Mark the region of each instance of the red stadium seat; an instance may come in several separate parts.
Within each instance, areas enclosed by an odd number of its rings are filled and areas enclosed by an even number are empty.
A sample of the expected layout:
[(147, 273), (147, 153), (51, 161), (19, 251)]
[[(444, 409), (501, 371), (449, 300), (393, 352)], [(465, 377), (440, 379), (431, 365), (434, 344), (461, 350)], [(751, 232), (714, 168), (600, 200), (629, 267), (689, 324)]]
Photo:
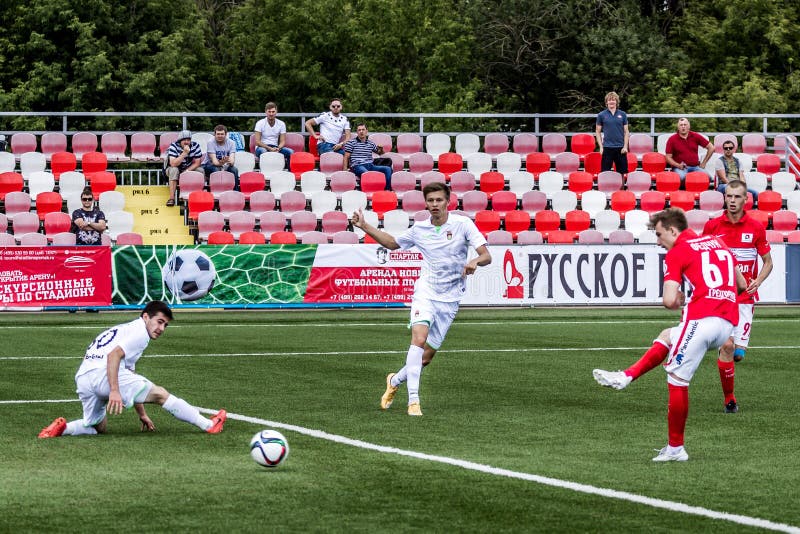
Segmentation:
[(393, 191), (378, 190), (374, 192), (372, 196), (372, 210), (378, 214), (379, 219), (382, 219), (385, 212), (397, 209), (398, 199), (397, 194)]
[(625, 213), (636, 208), (636, 196), (630, 191), (619, 190), (621, 191), (615, 191), (611, 196), (611, 203), (610, 208), (620, 214), (620, 217), (623, 217)]
[(249, 200), (253, 192), (265, 190), (266, 179), (262, 173), (255, 171), (250, 171), (240, 174), (240, 190), (245, 196)]
[(581, 197), (581, 193), (591, 190), (593, 188), (594, 182), (592, 174), (584, 171), (574, 171), (569, 174), (568, 181), (568, 190), (575, 192), (580, 200)]
[(777, 210), (772, 213), (772, 224), (775, 231), (781, 232), (784, 236), (797, 229), (798, 223), (798, 216), (794, 211), (788, 210)]
[(595, 152), (595, 136), (587, 133), (580, 133), (572, 136), (570, 143), (570, 151), (578, 155), (582, 161), (589, 153)]
[(586, 154), (583, 160), (584, 166), (584, 170), (590, 173), (594, 176), (597, 176), (601, 171), (601, 166), (602, 154), (598, 152), (591, 152)]
[(497, 191), (491, 196), (492, 210), (498, 212), (503, 219), (508, 212), (516, 210), (517, 202), (517, 198), (515, 193), (508, 191)]
[(505, 230), (509, 231), (515, 240), (520, 232), (528, 230), (531, 225), (531, 218), (528, 212), (520, 210), (506, 211), (504, 224)]
[(189, 194), (188, 201), (188, 218), (191, 220), (197, 220), (200, 212), (213, 210), (214, 206), (214, 197), (209, 191), (200, 191), (194, 191)]
[[(491, 171), (482, 173), (479, 180), (479, 189), (487, 194), (490, 199), (495, 193), (504, 189), (505, 185), (505, 178), (503, 174), (498, 172)], [(441, 165), (441, 156), (440, 158), (440, 167)]]
[(464, 165), (462, 155), (454, 152), (446, 152), (439, 155), (438, 164), (438, 170), (445, 175), (446, 180), (450, 180), (450, 175), (455, 172), (463, 170)]
[(769, 176), (781, 170), (781, 162), (780, 157), (776, 154), (761, 154), (756, 161), (756, 170)]
[(116, 176), (111, 172), (99, 172), (87, 173), (86, 176), (89, 182), (94, 198), (99, 199), (100, 194), (107, 191), (112, 191), (116, 189)]
[(36, 211), (40, 220), (44, 220), (46, 214), (53, 212), (61, 212), (63, 200), (59, 192), (48, 191), (50, 192), (40, 192), (36, 197), (35, 203), (36, 205)]
[(679, 189), (680, 187), (680, 177), (676, 172), (670, 171), (664, 171), (656, 173), (655, 180), (656, 190), (668, 194)]
[(90, 173), (101, 172), (106, 171), (108, 162), (106, 155), (100, 152), (88, 152), (82, 155), (82, 172), (87, 175)]
[(650, 152), (642, 155), (642, 170), (648, 173), (652, 176), (666, 169), (666, 158), (663, 154), (656, 152)]
[(760, 193), (758, 196), (757, 206), (759, 210), (770, 213), (780, 210), (783, 203), (782, 195), (778, 192), (769, 190)]
[(294, 152), (290, 158), (290, 172), (292, 172), (298, 181), (303, 172), (314, 170), (316, 165), (316, 161), (312, 153), (306, 152)]
[(21, 174), (14, 172), (5, 172), (0, 174), (0, 201), (4, 201), (7, 194), (11, 192), (21, 192), (24, 185), (24, 180)]
[(489, 210), (483, 210), (475, 213), (475, 224), (480, 232), (485, 236), (490, 232), (499, 229), (501, 220), (499, 213)]
[(59, 180), (61, 174), (65, 172), (75, 171), (77, 167), (77, 160), (74, 154), (70, 152), (57, 152), (52, 154), (51, 159), (51, 171), (55, 179)]
[(545, 237), (548, 244), (573, 244), (577, 236), (575, 232), (567, 230), (553, 230), (546, 233)]
[(708, 174), (702, 171), (692, 171), (687, 173), (684, 182), (686, 191), (693, 192), (698, 200), (701, 192), (710, 190), (711, 182)]
[(695, 195), (690, 191), (678, 190), (670, 193), (670, 207), (675, 207), (683, 209), (685, 211), (693, 210), (695, 206)]
[(651, 214), (662, 210), (665, 208), (666, 200), (666, 196), (663, 192), (657, 191), (647, 191), (642, 193), (640, 201), (640, 209)]
[(565, 220), (565, 229), (569, 231), (578, 232), (589, 229), (591, 225), (591, 219), (589, 213), (581, 210), (573, 210), (566, 213)]
[(534, 224), (535, 230), (544, 233), (560, 229), (560, 217), (557, 212), (550, 210), (544, 210), (536, 213), (534, 217)]
[(543, 172), (549, 171), (551, 167), (551, 162), (550, 158), (547, 154), (538, 152), (534, 152), (527, 154), (525, 161), (526, 170), (536, 177)]
[(524, 133), (518, 133), (513, 136), (512, 147), (513, 152), (520, 154), (524, 159), (528, 154), (538, 152), (538, 139), (535, 134), (522, 132)]
[(271, 234), (270, 239), (270, 244), (297, 244), (297, 239), (296, 235), (292, 232), (284, 231), (279, 231)]
[(234, 244), (235, 242), (234, 236), (230, 232), (224, 231), (214, 231), (209, 234), (207, 243), (210, 245), (219, 245)]

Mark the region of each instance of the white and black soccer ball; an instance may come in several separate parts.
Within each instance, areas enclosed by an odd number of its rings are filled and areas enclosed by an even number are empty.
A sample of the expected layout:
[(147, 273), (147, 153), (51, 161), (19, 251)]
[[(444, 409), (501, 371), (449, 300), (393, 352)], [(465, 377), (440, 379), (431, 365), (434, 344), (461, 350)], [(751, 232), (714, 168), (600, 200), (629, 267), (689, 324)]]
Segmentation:
[(276, 467), (286, 460), (289, 454), (289, 448), (288, 441), (281, 433), (274, 430), (262, 430), (253, 436), (250, 443), (250, 453), (253, 460), (263, 467), (272, 468)]
[(181, 301), (191, 301), (199, 299), (208, 294), (214, 286), (216, 275), (214, 264), (206, 254), (198, 250), (192, 249), (185, 249), (177, 251), (171, 255), (162, 270), (163, 282), (172, 295)]

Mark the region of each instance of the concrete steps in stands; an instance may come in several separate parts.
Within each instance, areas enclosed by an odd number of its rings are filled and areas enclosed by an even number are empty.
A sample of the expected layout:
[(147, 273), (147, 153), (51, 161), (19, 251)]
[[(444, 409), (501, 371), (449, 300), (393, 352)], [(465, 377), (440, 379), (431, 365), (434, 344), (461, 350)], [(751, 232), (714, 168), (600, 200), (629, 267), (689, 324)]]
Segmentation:
[(178, 244), (194, 244), (194, 238), (185, 222), (179, 206), (169, 207), (165, 205), (169, 195), (169, 186), (118, 186), (116, 190), (122, 192), (126, 197), (125, 210), (134, 214), (134, 231), (141, 234), (145, 245)]

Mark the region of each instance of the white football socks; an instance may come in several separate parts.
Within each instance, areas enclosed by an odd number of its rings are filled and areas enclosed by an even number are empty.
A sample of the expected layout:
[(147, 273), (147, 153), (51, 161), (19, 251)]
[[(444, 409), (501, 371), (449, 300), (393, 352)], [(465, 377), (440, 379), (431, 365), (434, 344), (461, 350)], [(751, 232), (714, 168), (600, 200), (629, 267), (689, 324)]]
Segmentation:
[(202, 416), (197, 409), (182, 399), (170, 394), (170, 395), (164, 403), (162, 407), (175, 417), (180, 420), (196, 426), (205, 431), (213, 426), (212, 421)]
[(411, 345), (408, 350), (405, 368), (407, 379), (407, 384), (409, 404), (414, 403), (419, 403), (419, 393), (420, 379), (422, 368), (422, 361), (424, 350), (422, 347)]
[(75, 436), (80, 435), (95, 435), (99, 432), (92, 426), (84, 426), (83, 419), (79, 419), (72, 421), (68, 422), (66, 427), (62, 435), (71, 435)]

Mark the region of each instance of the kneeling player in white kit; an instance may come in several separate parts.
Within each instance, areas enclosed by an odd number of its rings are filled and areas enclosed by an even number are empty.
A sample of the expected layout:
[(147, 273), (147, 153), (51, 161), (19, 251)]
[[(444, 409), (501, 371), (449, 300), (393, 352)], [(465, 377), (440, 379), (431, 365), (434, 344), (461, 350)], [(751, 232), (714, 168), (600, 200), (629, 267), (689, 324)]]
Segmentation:
[[(715, 236), (698, 237), (688, 226), (684, 212), (675, 207), (654, 214), (650, 219), (658, 239), (658, 244), (667, 250), (662, 299), (666, 309), (677, 309), (685, 303), (681, 324), (676, 327), (664, 330), (652, 346), (639, 361), (626, 371), (610, 372), (595, 368), (593, 375), (601, 385), (622, 389), (634, 379), (668, 355), (665, 367), (669, 392), (668, 411), (668, 443), (652, 461), (688, 461), (688, 455), (684, 448), (684, 434), (689, 405), (688, 386), (708, 349), (712, 347), (719, 348), (729, 339), (738, 320), (737, 293), (745, 289), (747, 284), (735, 264), (735, 259), (731, 251)], [(688, 303), (680, 289), (681, 281), (690, 284), (693, 291)]]
[(163, 333), (172, 318), (172, 313), (168, 305), (160, 301), (152, 301), (146, 305), (139, 318), (106, 330), (96, 337), (87, 349), (83, 361), (76, 374), (77, 392), (83, 406), (83, 418), (68, 422), (62, 416), (56, 419), (39, 433), (38, 438), (50, 438), (65, 435), (91, 435), (106, 432), (107, 422), (106, 413), (119, 414), (126, 408), (133, 407), (139, 416), (143, 431), (154, 431), (155, 427), (145, 410), (143, 403), (159, 404), (179, 420), (192, 424), (209, 433), (220, 433), (228, 414), (223, 409), (210, 419), (203, 417), (196, 408), (135, 372), (135, 365), (152, 338), (156, 339)]
[[(381, 408), (385, 410), (390, 407), (400, 383), (407, 382), (409, 400), (407, 414), (413, 416), (422, 416), (419, 398), (419, 387), (422, 368), (430, 363), (443, 341), (458, 311), (459, 303), (466, 289), (466, 276), (474, 273), (478, 266), (491, 264), (491, 257), (486, 245), (486, 240), (470, 218), (448, 213), (447, 208), (450, 197), (450, 190), (444, 183), (434, 182), (423, 187), (426, 208), (431, 214), (430, 219), (416, 222), (411, 228), (396, 238), (367, 224), (361, 210), (352, 215), (353, 225), (363, 230), (380, 244), (390, 250), (416, 248), (423, 254), (423, 265), (420, 276), (415, 285), (412, 301), (410, 322), (412, 337), (405, 364), (397, 373), (390, 373), (386, 379), (386, 389), (381, 399)], [(477, 257), (467, 262), (470, 247), (477, 251)]]

